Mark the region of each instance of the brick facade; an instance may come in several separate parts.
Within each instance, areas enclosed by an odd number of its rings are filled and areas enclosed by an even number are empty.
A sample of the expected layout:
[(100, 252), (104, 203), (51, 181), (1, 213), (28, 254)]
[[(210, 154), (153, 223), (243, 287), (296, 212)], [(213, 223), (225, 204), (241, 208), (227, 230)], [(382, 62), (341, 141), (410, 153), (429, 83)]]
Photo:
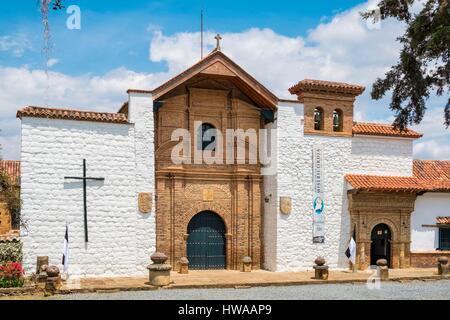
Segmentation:
[(450, 251), (435, 251), (431, 252), (411, 252), (411, 267), (418, 268), (427, 268), (436, 267), (438, 263), (437, 259), (442, 256), (445, 256), (450, 259)]
[[(197, 147), (194, 137), (191, 142), (192, 152), (192, 164), (174, 165), (171, 160), (171, 151), (175, 143), (170, 141), (172, 133), (175, 129), (184, 128), (189, 130), (191, 137), (195, 136), (194, 122), (198, 121), (211, 124), (223, 133), (228, 129), (260, 129), (262, 124), (260, 110), (237, 87), (227, 80), (212, 80), (201, 77), (196, 77), (161, 98), (162, 106), (155, 115), (157, 125), (156, 132), (156, 188), (157, 200), (156, 204), (157, 250), (168, 254), (171, 263), (177, 270), (180, 257), (186, 256), (187, 231), (190, 220), (197, 214), (203, 211), (212, 211), (222, 218), (226, 227), (226, 261), (227, 269), (240, 269), (243, 256), (251, 256), (254, 268), (261, 268), (261, 219), (262, 215), (261, 200), (262, 179), (259, 165), (216, 165), (194, 164), (194, 153)], [(205, 197), (205, 192), (211, 196)]]
[[(353, 109), (354, 97), (346, 97), (342, 95), (318, 94), (308, 94), (303, 97), (304, 109), (304, 130), (305, 134), (312, 134), (334, 136), (352, 136), (353, 120)], [(314, 130), (314, 110), (320, 107), (323, 111), (323, 126), (322, 130)], [(342, 127), (341, 131), (333, 131), (333, 112), (336, 110), (340, 111), (342, 115)]]

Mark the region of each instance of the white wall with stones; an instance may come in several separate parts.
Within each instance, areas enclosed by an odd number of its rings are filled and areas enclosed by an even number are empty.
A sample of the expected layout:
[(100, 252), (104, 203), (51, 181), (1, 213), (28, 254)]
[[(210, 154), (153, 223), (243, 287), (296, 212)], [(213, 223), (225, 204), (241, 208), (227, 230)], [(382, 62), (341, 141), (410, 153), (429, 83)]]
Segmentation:
[(275, 145), (271, 145), (270, 150), (270, 156), (271, 160), (270, 163), (263, 167), (262, 172), (264, 176), (263, 191), (264, 192), (263, 197), (268, 199), (267, 202), (264, 198), (263, 227), (263, 249), (264, 259), (263, 268), (268, 270), (275, 271), (277, 268), (277, 263), (276, 259), (277, 255), (277, 227), (278, 221), (277, 207), (278, 203), (277, 201), (278, 197), (277, 180), (277, 149), (276, 145), (278, 140), (276, 126), (277, 128), (277, 122), (276, 120), (272, 123), (268, 123), (265, 127), (266, 130), (270, 131), (270, 135), (274, 136), (273, 140)]
[[(344, 254), (348, 240), (350, 223), (348, 214), (343, 214), (343, 206), (346, 196), (344, 180), (344, 174), (351, 152), (351, 138), (343, 137), (305, 136), (303, 132), (303, 105), (296, 103), (282, 103), (278, 108), (276, 125), (278, 130), (277, 148), (278, 152), (277, 163), (276, 184), (265, 182), (265, 188), (270, 190), (277, 197), (272, 197), (273, 204), (270, 211), (265, 213), (265, 223), (275, 216), (277, 223), (276, 254), (266, 255), (266, 264), (272, 271), (294, 271), (311, 269), (314, 259), (320, 255), (325, 257), (329, 266), (333, 268), (344, 267), (346, 262)], [(313, 200), (312, 161), (312, 151), (315, 144), (323, 144), (324, 152), (325, 228), (325, 244), (315, 244), (311, 241), (313, 236), (312, 223), (313, 214), (312, 205)], [(279, 212), (279, 197), (292, 197), (292, 212), (288, 216)]]
[[(145, 275), (150, 255), (155, 249), (155, 214), (142, 214), (138, 211), (137, 198), (139, 192), (154, 192), (153, 133), (152, 97), (130, 97), (130, 115), (133, 114), (130, 124), (118, 124), (32, 118), (22, 118), (22, 143), (21, 162), (22, 168), (21, 197), (23, 202), (21, 214), (27, 228), (21, 229), (24, 257), (24, 265), (28, 273), (35, 271), (36, 256), (49, 256), (50, 263), (61, 267), (62, 252), (66, 223), (69, 227), (69, 275), (89, 276)], [(87, 194), (89, 242), (84, 242), (83, 201), (83, 190), (81, 181), (65, 180), (64, 176), (82, 176), (82, 159), (87, 159), (87, 175), (93, 177), (105, 177), (105, 182), (88, 181)]]
[(370, 175), (407, 176), (411, 176), (413, 168), (413, 139), (405, 138), (370, 136), (357, 135), (352, 138), (351, 158), (350, 161), (349, 172)]
[[(364, 136), (342, 137), (334, 137), (315, 135), (304, 135), (303, 123), (304, 119), (303, 104), (282, 101), (279, 106), (276, 117), (277, 138), (276, 174), (265, 177), (264, 185), (265, 195), (272, 194), (270, 202), (265, 204), (264, 223), (265, 267), (273, 271), (294, 271), (311, 269), (315, 258), (320, 255), (325, 257), (328, 265), (333, 268), (348, 268), (348, 260), (344, 254), (347, 247), (351, 232), (347, 193), (349, 187), (345, 180), (345, 174), (353, 173), (358, 174), (412, 176), (413, 160), (412, 156), (413, 140), (387, 137)], [(325, 200), (325, 244), (314, 244), (312, 240), (313, 235), (312, 210), (313, 195), (312, 166), (312, 146), (321, 144), (324, 149), (324, 163), (323, 167)], [(292, 213), (286, 216), (280, 212), (280, 197), (292, 197)], [(276, 228), (276, 233), (272, 232), (270, 228)]]
[(428, 227), (422, 225), (436, 225), (436, 217), (446, 216), (450, 216), (450, 197), (445, 193), (425, 193), (424, 195), (418, 196), (415, 205), (415, 209), (411, 216), (411, 251), (416, 252), (427, 252), (436, 250), (439, 246), (439, 229), (435, 227)]

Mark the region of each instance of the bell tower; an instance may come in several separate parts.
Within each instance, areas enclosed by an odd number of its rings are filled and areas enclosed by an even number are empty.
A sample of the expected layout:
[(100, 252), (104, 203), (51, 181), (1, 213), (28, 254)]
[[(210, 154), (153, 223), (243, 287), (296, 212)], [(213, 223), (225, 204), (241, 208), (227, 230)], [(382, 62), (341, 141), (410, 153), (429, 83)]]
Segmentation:
[(290, 93), (297, 95), (298, 100), (304, 104), (304, 133), (309, 134), (331, 136), (351, 136), (353, 124), (353, 108), (356, 97), (363, 93), (365, 88), (362, 86), (344, 83), (307, 79), (301, 81), (297, 84), (289, 89)]

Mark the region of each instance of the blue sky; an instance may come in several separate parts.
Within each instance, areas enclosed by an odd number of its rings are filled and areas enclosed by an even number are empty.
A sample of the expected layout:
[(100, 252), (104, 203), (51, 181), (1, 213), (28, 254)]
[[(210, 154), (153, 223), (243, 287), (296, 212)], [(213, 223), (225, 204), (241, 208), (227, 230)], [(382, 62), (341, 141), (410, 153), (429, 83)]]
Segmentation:
[[(64, 26), (68, 15), (63, 11), (50, 12), (50, 18), (54, 49), (53, 53), (62, 62), (53, 70), (75, 75), (87, 73), (100, 74), (121, 66), (137, 71), (163, 71), (164, 65), (148, 61), (148, 44), (152, 36), (152, 30), (158, 28), (168, 35), (180, 32), (195, 32), (199, 30), (200, 10), (204, 10), (205, 29), (230, 32), (237, 32), (254, 27), (271, 29), (281, 34), (292, 36), (305, 35), (307, 31), (326, 19), (361, 2), (353, 0), (339, 0), (331, 1), (327, 0), (311, 1), (256, 1), (252, 0), (238, 1), (184, 1), (113, 0), (64, 0), (67, 5), (77, 4), (82, 10), (82, 27), (80, 31), (69, 30)], [(20, 57), (12, 56), (6, 52), (0, 52), (0, 63), (12, 66), (21, 66), (26, 64), (34, 68), (40, 67), (43, 63), (40, 51), (42, 39), (38, 0), (26, 0), (29, 4), (18, 7), (15, 1), (3, 1), (0, 16), (0, 29), (2, 33), (11, 35), (26, 34), (33, 48)]]
[[(379, 25), (370, 25), (361, 19), (359, 12), (370, 7), (375, 0), (361, 1), (350, 0), (286, 1), (204, 1), (92, 0), (65, 0), (66, 7), (77, 4), (81, 10), (81, 30), (66, 29), (67, 12), (63, 11), (50, 12), (50, 24), (53, 43), (48, 78), (44, 71), (45, 61), (41, 52), (43, 40), (38, 0), (26, 0), (19, 7), (15, 1), (3, 1), (0, 14), (0, 142), (3, 147), (3, 158), (16, 159), (20, 158), (20, 121), (15, 118), (16, 109), (26, 105), (40, 105), (108, 111), (116, 111), (127, 98), (125, 92), (127, 88), (151, 89), (199, 60), (199, 15), (203, 7), (205, 18), (205, 53), (213, 47), (215, 32), (223, 34), (222, 48), (224, 52), (281, 98), (293, 98), (287, 91), (288, 87), (305, 78), (342, 81), (366, 85), (367, 91), (356, 101), (355, 116), (358, 121), (391, 122), (393, 118), (388, 98), (378, 101), (370, 100), (370, 88), (375, 79), (383, 75), (397, 60), (400, 47), (394, 39), (402, 33), (404, 26), (395, 20), (384, 21)], [(445, 99), (432, 96), (428, 103), (427, 117), (421, 125), (414, 128), (424, 133), (425, 137), (415, 143), (415, 158), (450, 159), (450, 133), (442, 127), (442, 111)]]

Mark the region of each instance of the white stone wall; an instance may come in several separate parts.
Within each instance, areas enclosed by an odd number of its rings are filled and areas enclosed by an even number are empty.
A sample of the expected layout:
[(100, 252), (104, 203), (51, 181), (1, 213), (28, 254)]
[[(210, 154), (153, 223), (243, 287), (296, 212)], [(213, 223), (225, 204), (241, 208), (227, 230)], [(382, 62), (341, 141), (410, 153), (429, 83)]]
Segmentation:
[(272, 271), (276, 271), (277, 267), (277, 226), (278, 222), (277, 201), (278, 196), (277, 181), (277, 142), (278, 140), (276, 127), (277, 125), (276, 119), (274, 123), (270, 123), (265, 126), (265, 130), (270, 130), (270, 134), (275, 136), (274, 137), (270, 150), (271, 150), (271, 162), (261, 170), (264, 176), (263, 192), (264, 190), (263, 198), (267, 197), (269, 201), (267, 203), (264, 199), (263, 235), (264, 263), (263, 268)]
[[(277, 219), (277, 230), (276, 253), (266, 256), (266, 266), (277, 265), (270, 270), (282, 271), (295, 271), (311, 269), (314, 259), (319, 255), (326, 257), (327, 263), (333, 268), (347, 268), (347, 260), (344, 254), (350, 232), (349, 215), (343, 208), (346, 202), (344, 176), (351, 153), (351, 138), (343, 137), (303, 136), (303, 108), (302, 104), (284, 103), (279, 106), (277, 114), (278, 139), (277, 172), (276, 184), (265, 183), (266, 190), (272, 188), (272, 194), (277, 194), (276, 198), (270, 199), (275, 204), (270, 212), (266, 212), (265, 216), (276, 215)], [(313, 244), (312, 217), (313, 188), (312, 183), (312, 150), (314, 144), (322, 144), (324, 148), (324, 158), (325, 222), (325, 244)], [(279, 200), (281, 196), (292, 197), (292, 212), (289, 216), (281, 214), (279, 210)], [(277, 262), (267, 261), (274, 258)]]
[(369, 136), (363, 136), (359, 135), (353, 137), (352, 141), (351, 154), (349, 173), (355, 173), (373, 175), (411, 176), (413, 167), (413, 139), (389, 137)]
[[(143, 275), (147, 273), (146, 267), (149, 263), (149, 255), (155, 251), (155, 218), (154, 211), (150, 214), (140, 214), (137, 205), (137, 196), (139, 192), (154, 192), (153, 131), (153, 119), (151, 98), (133, 100), (130, 96), (130, 108), (134, 113), (133, 124), (117, 124), (31, 118), (22, 118), (22, 164), (21, 197), (23, 202), (21, 215), (28, 227), (21, 230), (24, 249), (24, 264), (27, 272), (35, 272), (36, 257), (40, 255), (49, 256), (51, 264), (61, 266), (62, 253), (66, 222), (69, 227), (69, 256), (70, 262), (69, 275), (94, 276)], [(65, 180), (64, 176), (82, 176), (82, 159), (87, 159), (87, 176), (104, 177), (105, 182), (88, 182), (87, 198), (88, 212), (89, 244), (84, 242), (83, 203), (83, 190), (81, 181)]]
[[(411, 176), (413, 163), (412, 153), (413, 139), (366, 136), (342, 137), (333, 137), (303, 134), (304, 113), (302, 104), (284, 102), (279, 105), (274, 126), (277, 130), (276, 148), (278, 152), (276, 159), (276, 175), (265, 177), (264, 187), (265, 195), (273, 194), (270, 203), (265, 204), (264, 223), (265, 267), (273, 271), (294, 271), (311, 269), (314, 259), (319, 255), (324, 256), (331, 268), (348, 268), (348, 260), (344, 254), (347, 247), (351, 232), (347, 193), (349, 187), (345, 181), (344, 174), (353, 173), (379, 175)], [(313, 233), (312, 214), (313, 189), (312, 182), (312, 155), (313, 145), (323, 144), (324, 154), (325, 226), (325, 244), (316, 244), (312, 242)], [(292, 198), (292, 212), (289, 216), (281, 214), (279, 208), (279, 199), (284, 196)], [(271, 228), (276, 228), (276, 236), (273, 232)]]
[(439, 245), (439, 232), (438, 228), (432, 227), (424, 227), (423, 225), (436, 225), (436, 218), (442, 216), (450, 216), (450, 198), (448, 194), (444, 193), (425, 193), (424, 195), (418, 196), (415, 205), (415, 210), (411, 216), (411, 251), (416, 252), (422, 252), (433, 251), (437, 249)]

